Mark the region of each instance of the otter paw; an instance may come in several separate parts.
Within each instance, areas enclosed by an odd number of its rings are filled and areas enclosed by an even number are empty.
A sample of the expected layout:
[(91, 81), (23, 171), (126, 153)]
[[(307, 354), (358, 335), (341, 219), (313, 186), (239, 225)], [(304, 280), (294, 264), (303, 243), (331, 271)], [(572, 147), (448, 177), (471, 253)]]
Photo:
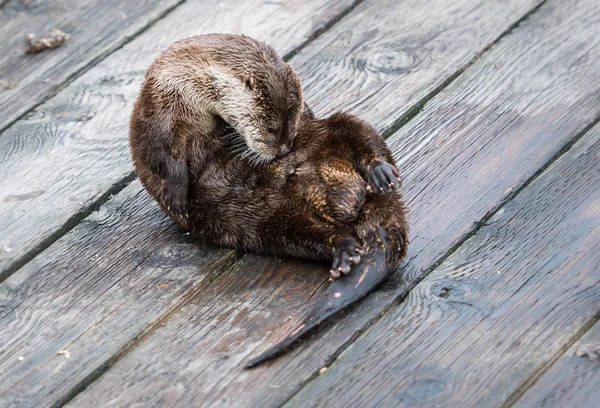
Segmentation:
[(338, 279), (343, 274), (347, 274), (350, 272), (352, 265), (358, 264), (361, 259), (361, 255), (364, 255), (364, 250), (356, 240), (352, 238), (342, 238), (337, 243), (334, 249), (334, 256), (332, 265), (330, 280)]
[(163, 182), (162, 195), (163, 193), (163, 204), (171, 214), (182, 217), (188, 217), (188, 185), (187, 180), (177, 179), (165, 179)]
[(368, 184), (367, 189), (369, 193), (376, 194), (388, 194), (400, 187), (401, 183), (400, 174), (397, 168), (391, 164), (383, 161), (376, 160), (370, 165), (369, 169)]

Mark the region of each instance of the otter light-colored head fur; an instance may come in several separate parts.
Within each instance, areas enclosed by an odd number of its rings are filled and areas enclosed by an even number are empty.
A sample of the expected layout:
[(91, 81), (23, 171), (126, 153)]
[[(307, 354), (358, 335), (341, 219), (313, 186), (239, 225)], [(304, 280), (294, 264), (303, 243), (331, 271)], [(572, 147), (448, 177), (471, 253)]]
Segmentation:
[(176, 126), (174, 120), (185, 123), (205, 134), (210, 134), (215, 123), (214, 117), (220, 117), (236, 130), (225, 137), (230, 146), (234, 146), (234, 151), (254, 164), (266, 163), (288, 153), (291, 149), (303, 109), (301, 81), (289, 64), (285, 63), (273, 48), (264, 43), (242, 35), (224, 34), (207, 34), (186, 39), (176, 42), (159, 56), (148, 70), (145, 87), (153, 98), (149, 98), (162, 112), (161, 121), (170, 126)]
[(222, 92), (218, 103), (229, 108), (219, 110), (224, 120), (237, 131), (229, 135), (235, 147), (235, 151), (254, 164), (266, 163), (289, 153), (293, 145), (303, 108), (301, 81), (290, 65), (284, 62), (272, 48), (259, 42), (261, 52), (256, 58), (262, 59), (261, 64), (250, 64), (243, 73), (237, 72), (226, 72), (221, 69), (213, 69), (212, 73)]

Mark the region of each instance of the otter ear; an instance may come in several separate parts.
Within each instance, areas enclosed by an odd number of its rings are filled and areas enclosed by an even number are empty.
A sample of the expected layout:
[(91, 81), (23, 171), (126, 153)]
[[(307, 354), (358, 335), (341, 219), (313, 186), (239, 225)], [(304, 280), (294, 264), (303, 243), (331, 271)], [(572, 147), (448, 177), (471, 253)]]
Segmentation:
[(244, 84), (250, 91), (254, 90), (255, 82), (254, 83), (254, 78), (250, 75), (246, 75), (243, 79)]

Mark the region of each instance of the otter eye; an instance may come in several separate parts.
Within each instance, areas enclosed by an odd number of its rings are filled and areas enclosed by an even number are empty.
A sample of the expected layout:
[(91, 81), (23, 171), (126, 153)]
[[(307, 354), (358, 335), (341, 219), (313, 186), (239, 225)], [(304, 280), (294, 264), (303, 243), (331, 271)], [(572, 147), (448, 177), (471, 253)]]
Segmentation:
[(271, 125), (267, 125), (267, 132), (272, 133), (274, 132), (274, 127)]

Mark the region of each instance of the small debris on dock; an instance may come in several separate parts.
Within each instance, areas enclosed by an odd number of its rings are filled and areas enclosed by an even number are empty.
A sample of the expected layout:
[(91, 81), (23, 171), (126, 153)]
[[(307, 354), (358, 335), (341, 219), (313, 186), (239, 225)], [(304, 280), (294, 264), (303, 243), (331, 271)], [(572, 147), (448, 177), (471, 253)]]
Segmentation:
[(71, 355), (70, 351), (66, 350), (61, 350), (56, 354), (59, 355), (64, 355), (67, 359), (71, 357)]
[(24, 356), (20, 356), (19, 358), (18, 356), (18, 361), (20, 362), (24, 361)]
[(0, 79), (0, 85), (6, 89), (12, 89), (19, 85), (15, 82), (10, 82)]
[(27, 38), (27, 42), (29, 46), (25, 51), (26, 54), (36, 53), (47, 50), (57, 48), (64, 44), (67, 40), (71, 38), (71, 34), (66, 33), (53, 27), (49, 36), (48, 37), (36, 39), (34, 34), (30, 33)]

